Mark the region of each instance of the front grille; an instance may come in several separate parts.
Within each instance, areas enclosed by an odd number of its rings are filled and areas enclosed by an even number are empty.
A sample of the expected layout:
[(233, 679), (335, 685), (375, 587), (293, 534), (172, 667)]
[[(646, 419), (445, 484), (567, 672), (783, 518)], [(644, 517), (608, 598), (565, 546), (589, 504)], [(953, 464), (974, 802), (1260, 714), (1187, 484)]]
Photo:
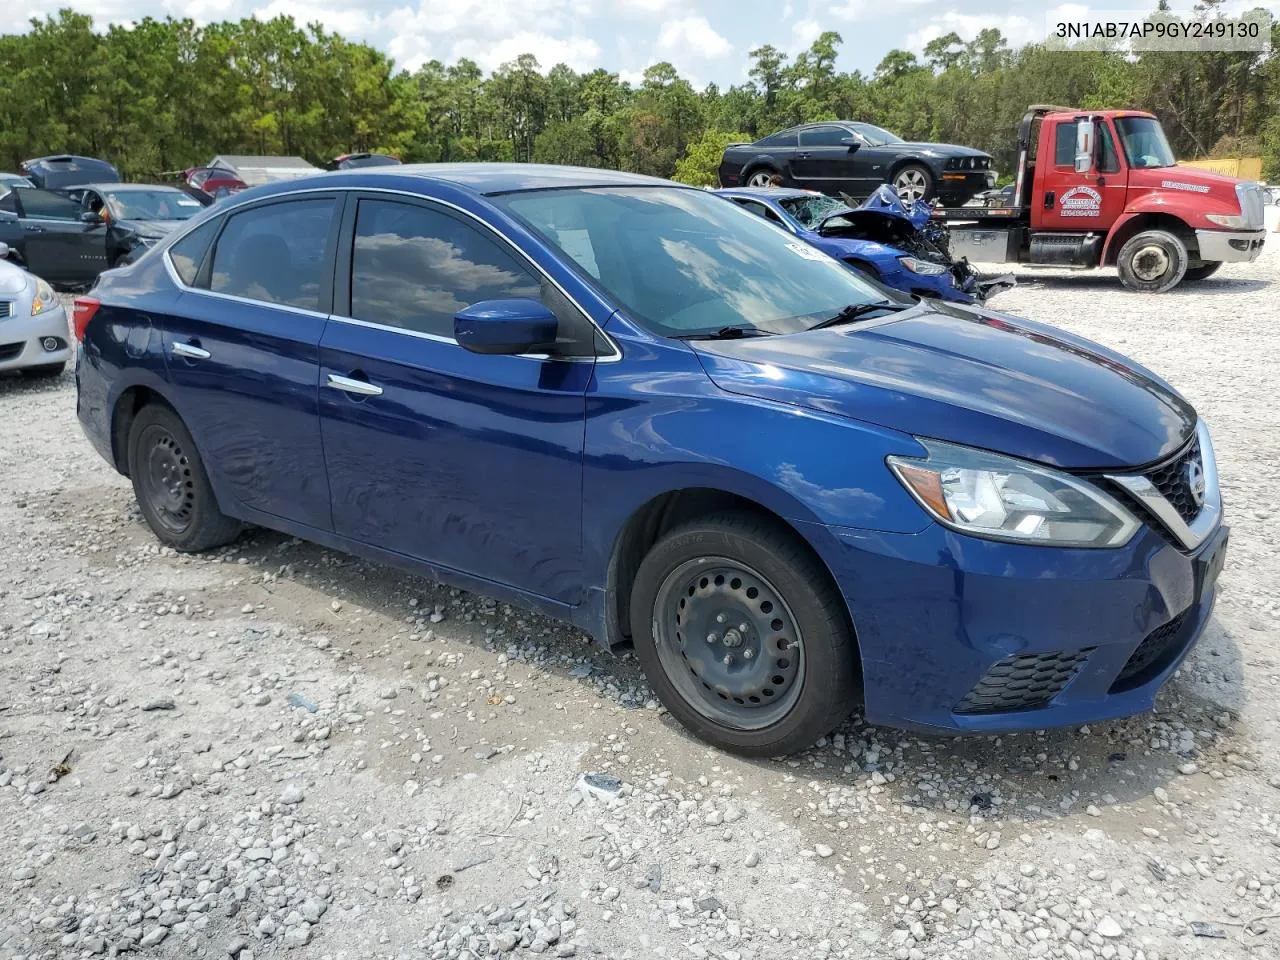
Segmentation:
[(1199, 513), (1201, 508), (1192, 494), (1187, 465), (1194, 463), (1202, 468), (1201, 453), (1198, 440), (1195, 440), (1183, 453), (1146, 475), (1149, 480), (1175, 509), (1184, 522), (1191, 523)]
[(1263, 191), (1259, 185), (1250, 183), (1238, 185), (1236, 189), (1241, 209), (1241, 213), (1249, 229), (1261, 227), (1265, 224)]
[(0, 300), (0, 319), (7, 318), (12, 316), (14, 305), (12, 301), (4, 301)]
[(0, 344), (0, 362), (8, 361), (17, 358), (22, 352), (25, 344), (22, 342), (11, 344)]
[(1110, 689), (1111, 693), (1121, 692), (1140, 686), (1165, 667), (1173, 660), (1180, 648), (1181, 632), (1188, 615), (1186, 610), (1163, 625), (1150, 632), (1133, 652)]
[(1065, 688), (1095, 648), (1091, 647), (1076, 651), (1009, 656), (994, 664), (954, 710), (959, 714), (985, 714), (1029, 710), (1043, 706)]

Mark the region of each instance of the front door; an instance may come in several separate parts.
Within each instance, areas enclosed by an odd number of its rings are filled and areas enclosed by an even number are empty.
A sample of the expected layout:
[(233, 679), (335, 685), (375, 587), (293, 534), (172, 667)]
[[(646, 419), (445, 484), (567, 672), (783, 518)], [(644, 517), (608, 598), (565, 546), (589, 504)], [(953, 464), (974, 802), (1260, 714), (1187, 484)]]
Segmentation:
[(168, 253), (185, 289), (173, 314), (154, 320), (162, 329), (169, 379), (175, 390), (175, 403), (193, 435), (221, 495), (229, 495), (253, 510), (326, 531), (331, 529), (329, 494), (322, 450), (318, 409), (319, 345), (332, 297), (333, 262), (342, 205), (341, 196), (320, 194), (259, 204), (228, 216), (210, 254), (205, 248), (218, 228), (215, 220), (177, 241)]
[(105, 223), (86, 223), (81, 220), (81, 206), (77, 201), (57, 193), (39, 189), (21, 189), (16, 192), (27, 266), (31, 272), (51, 283), (62, 285), (85, 285), (92, 282), (108, 266), (106, 245), (107, 229)]
[(1039, 184), (1033, 195), (1032, 224), (1035, 229), (1077, 232), (1106, 232), (1123, 213), (1127, 192), (1127, 174), (1109, 123), (1102, 118), (1095, 118), (1095, 135), (1097, 139), (1094, 167), (1089, 173), (1077, 174), (1074, 168), (1078, 118), (1046, 119), (1056, 127), (1050, 133), (1054, 156), (1038, 158), (1036, 176)]
[[(348, 214), (340, 263), (350, 265), (349, 281), (340, 274), (335, 312), (321, 343), (321, 421), (335, 532), (358, 541), (570, 604), (581, 600), (581, 504), (585, 395), (594, 371), (593, 329), (571, 304), (503, 240), (469, 218), (424, 201), (363, 196)], [(453, 317), (463, 307), (486, 299), (539, 298), (557, 313), (567, 358), (474, 355), (454, 342)]]
[(842, 127), (831, 125), (820, 125), (802, 129), (799, 134), (799, 151), (793, 168), (798, 185), (833, 195), (843, 192), (857, 193), (856, 153), (846, 141), (852, 137), (851, 133)]

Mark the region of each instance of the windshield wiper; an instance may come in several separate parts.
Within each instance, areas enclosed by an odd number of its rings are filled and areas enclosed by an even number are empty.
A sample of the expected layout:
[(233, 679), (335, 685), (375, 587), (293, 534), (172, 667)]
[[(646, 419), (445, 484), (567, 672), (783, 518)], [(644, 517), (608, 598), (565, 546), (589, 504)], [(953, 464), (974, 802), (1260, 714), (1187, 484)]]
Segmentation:
[(835, 315), (819, 322), (808, 329), (814, 330), (852, 322), (869, 313), (881, 311), (898, 312), (912, 308), (913, 304), (900, 304), (887, 300), (862, 303), (851, 304), (843, 308)]
[(769, 331), (753, 327), (733, 326), (726, 326), (714, 331), (677, 335), (672, 339), (685, 340), (701, 340), (734, 339), (753, 337), (770, 336), (775, 335)]

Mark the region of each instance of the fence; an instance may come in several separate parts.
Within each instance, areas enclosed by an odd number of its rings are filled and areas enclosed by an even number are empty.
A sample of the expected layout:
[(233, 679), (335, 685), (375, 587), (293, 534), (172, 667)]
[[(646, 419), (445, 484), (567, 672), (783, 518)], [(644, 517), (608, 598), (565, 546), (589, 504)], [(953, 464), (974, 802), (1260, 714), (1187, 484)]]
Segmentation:
[(1262, 162), (1261, 157), (1248, 157), (1246, 158), (1211, 159), (1188, 161), (1179, 161), (1178, 165), (1198, 168), (1207, 170), (1224, 175), (1244, 180), (1261, 180)]

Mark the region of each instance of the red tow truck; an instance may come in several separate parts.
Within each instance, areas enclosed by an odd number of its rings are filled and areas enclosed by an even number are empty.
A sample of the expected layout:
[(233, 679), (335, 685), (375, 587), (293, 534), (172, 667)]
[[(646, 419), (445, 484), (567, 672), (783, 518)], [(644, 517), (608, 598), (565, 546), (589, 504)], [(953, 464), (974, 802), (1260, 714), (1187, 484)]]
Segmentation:
[(972, 261), (1083, 268), (1115, 266), (1126, 288), (1159, 294), (1185, 282), (1207, 278), (1224, 262), (1252, 261), (1260, 254), (1264, 240), (1264, 198), (1261, 186), (1199, 169), (1178, 166), (1156, 116), (1132, 110), (1087, 111), (1053, 106), (1032, 106), (1020, 122), (1017, 171), (1012, 198), (1008, 205), (938, 208), (933, 215), (949, 224), (952, 256)]

